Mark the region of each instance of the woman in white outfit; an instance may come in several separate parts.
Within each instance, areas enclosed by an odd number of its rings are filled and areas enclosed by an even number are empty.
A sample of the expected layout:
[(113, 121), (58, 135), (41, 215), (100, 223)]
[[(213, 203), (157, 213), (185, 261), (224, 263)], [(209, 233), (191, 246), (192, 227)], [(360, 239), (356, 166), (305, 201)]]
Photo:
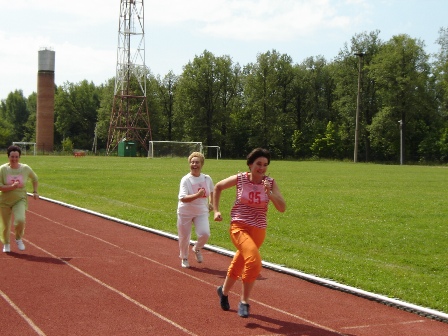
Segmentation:
[(210, 236), (209, 213), (212, 209), (212, 201), (214, 186), (211, 176), (201, 173), (205, 160), (203, 154), (198, 152), (192, 152), (188, 158), (190, 168), (190, 172), (181, 179), (178, 198), (177, 221), (180, 255), (182, 267), (186, 268), (190, 267), (188, 259), (192, 225), (194, 224), (197, 237), (197, 241), (192, 250), (198, 263), (203, 261), (201, 250), (207, 242)]

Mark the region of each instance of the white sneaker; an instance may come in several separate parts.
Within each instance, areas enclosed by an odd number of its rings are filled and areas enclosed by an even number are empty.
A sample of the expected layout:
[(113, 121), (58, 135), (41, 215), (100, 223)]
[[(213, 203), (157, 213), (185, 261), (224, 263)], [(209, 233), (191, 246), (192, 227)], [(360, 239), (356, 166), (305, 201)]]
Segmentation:
[(181, 266), (184, 268), (189, 268), (190, 266), (188, 260), (189, 259), (182, 259)]
[(20, 240), (16, 240), (17, 245), (19, 250), (23, 251), (24, 249), (25, 251), (25, 246), (22, 240), (23, 239), (18, 239)]
[(3, 252), (10, 252), (10, 244), (4, 244), (3, 248)]
[(202, 254), (200, 250), (196, 250), (196, 246), (197, 245), (193, 246), (192, 251), (194, 252), (196, 261), (199, 263), (202, 263), (203, 262), (203, 258)]

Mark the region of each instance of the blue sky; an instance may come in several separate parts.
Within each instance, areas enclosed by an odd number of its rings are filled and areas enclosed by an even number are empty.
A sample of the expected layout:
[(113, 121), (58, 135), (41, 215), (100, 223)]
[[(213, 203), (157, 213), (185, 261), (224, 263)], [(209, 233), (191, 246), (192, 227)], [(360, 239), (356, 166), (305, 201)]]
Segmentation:
[[(176, 74), (181, 74), (183, 66), (207, 49), (216, 56), (229, 55), (236, 64), (244, 65), (256, 61), (257, 54), (274, 49), (292, 57), (294, 63), (301, 63), (306, 57), (322, 55), (330, 62), (355, 34), (380, 30), (379, 36), (384, 42), (400, 33), (424, 41), (426, 53), (438, 52), (438, 46), (435, 42), (440, 28), (448, 26), (448, 1), (443, 0), (214, 0), (147, 0), (143, 2), (145, 7), (145, 24), (146, 64), (153, 74), (163, 77), (171, 70)], [(55, 83), (62, 86), (65, 82), (77, 83), (85, 79), (98, 85), (115, 76), (118, 39), (120, 0), (78, 0), (74, 1), (54, 0), (0, 0), (0, 99), (5, 99), (10, 92), (20, 88), (26, 97), (36, 90), (38, 53), (42, 47), (52, 48), (56, 53)]]

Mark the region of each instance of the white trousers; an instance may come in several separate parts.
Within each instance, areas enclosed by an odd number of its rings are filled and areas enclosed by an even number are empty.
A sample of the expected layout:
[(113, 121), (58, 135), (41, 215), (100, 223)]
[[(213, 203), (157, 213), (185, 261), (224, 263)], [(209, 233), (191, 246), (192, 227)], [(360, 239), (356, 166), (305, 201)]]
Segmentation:
[(177, 225), (179, 241), (180, 258), (184, 259), (188, 258), (189, 252), (189, 248), (191, 236), (192, 225), (194, 224), (197, 238), (196, 249), (202, 249), (207, 242), (210, 236), (209, 213), (205, 213), (205, 214), (193, 217), (190, 215), (186, 215), (178, 214)]

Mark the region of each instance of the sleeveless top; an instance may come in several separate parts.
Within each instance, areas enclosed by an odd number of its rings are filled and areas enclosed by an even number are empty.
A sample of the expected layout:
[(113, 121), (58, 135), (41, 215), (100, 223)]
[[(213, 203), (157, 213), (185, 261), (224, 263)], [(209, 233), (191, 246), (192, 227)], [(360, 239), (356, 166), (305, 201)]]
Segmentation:
[[(267, 227), (267, 220), (266, 215), (268, 208), (269, 199), (264, 189), (264, 184), (255, 184), (250, 181), (248, 173), (244, 172), (245, 173), (238, 173), (237, 177), (236, 194), (236, 199), (230, 214), (232, 223), (242, 223), (264, 229)], [(272, 189), (274, 178), (266, 177)]]

